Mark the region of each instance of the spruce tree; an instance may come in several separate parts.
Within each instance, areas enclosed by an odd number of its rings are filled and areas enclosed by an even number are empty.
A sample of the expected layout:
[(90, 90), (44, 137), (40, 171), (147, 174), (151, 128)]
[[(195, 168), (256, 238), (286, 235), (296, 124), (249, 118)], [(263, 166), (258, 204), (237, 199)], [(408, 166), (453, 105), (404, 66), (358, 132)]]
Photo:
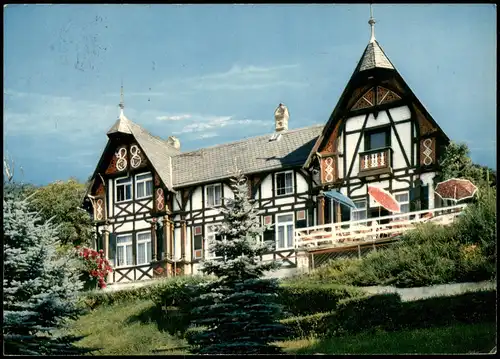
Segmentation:
[(194, 301), (194, 307), (191, 312), (192, 322), (195, 328), (187, 338), (193, 353), (202, 354), (261, 354), (280, 353), (282, 349), (272, 343), (284, 339), (285, 327), (278, 322), (282, 308), (276, 303), (278, 287), (277, 279), (263, 279), (265, 272), (278, 268), (278, 262), (261, 262), (261, 256), (271, 251), (270, 245), (260, 240), (262, 233), (269, 228), (260, 225), (255, 203), (249, 200), (246, 180), (239, 170), (231, 180), (235, 199), (225, 199), (226, 204), (222, 207), (223, 221), (218, 227), (216, 239), (209, 248), (210, 252), (222, 258), (204, 261), (201, 269), (204, 274), (215, 276), (217, 280), (201, 285), (199, 295)]
[(56, 256), (57, 238), (57, 229), (49, 221), (42, 223), (37, 215), (29, 211), (28, 200), (18, 194), (7, 191), (3, 201), (3, 232), (4, 248), (3, 259), (4, 263), (3, 290), (3, 337), (5, 354), (24, 355), (61, 355), (86, 353), (91, 350), (75, 347), (74, 342), (82, 338), (69, 335), (57, 335), (63, 331), (69, 319), (76, 319), (81, 312), (78, 302), (78, 296), (83, 284), (79, 279), (72, 260), (67, 257)]

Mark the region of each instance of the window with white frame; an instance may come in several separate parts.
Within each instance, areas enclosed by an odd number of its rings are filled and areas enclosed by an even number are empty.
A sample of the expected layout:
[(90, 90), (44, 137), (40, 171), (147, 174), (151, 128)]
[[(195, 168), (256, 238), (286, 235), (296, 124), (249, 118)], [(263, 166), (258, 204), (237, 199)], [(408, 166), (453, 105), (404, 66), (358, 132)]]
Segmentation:
[(367, 218), (367, 204), (365, 199), (361, 199), (363, 200), (353, 200), (354, 203), (356, 207), (356, 209), (352, 208), (351, 211), (351, 221), (363, 220)]
[(152, 257), (151, 236), (151, 232), (150, 231), (146, 232), (137, 233), (136, 241), (137, 251), (137, 265), (146, 264), (150, 262)]
[(132, 237), (131, 233), (126, 235), (118, 235), (116, 239), (116, 266), (118, 267), (129, 266), (133, 265), (132, 241)]
[(124, 202), (132, 199), (132, 179), (131, 177), (128, 177), (124, 178), (120, 178), (115, 180), (115, 186), (116, 190), (115, 193), (116, 195), (115, 200), (117, 203), (120, 202)]
[(410, 211), (410, 207), (409, 194), (408, 192), (404, 192), (406, 193), (395, 194), (395, 199), (399, 202), (400, 206), (400, 209), (401, 213), (407, 213)]
[(217, 225), (213, 224), (206, 226), (205, 238), (206, 242), (207, 258), (218, 258), (222, 257), (222, 253), (215, 253), (210, 252), (210, 249), (213, 242), (220, 237), (216, 234), (217, 232)]
[(280, 172), (275, 174), (275, 179), (276, 195), (279, 196), (283, 195), (292, 194), (293, 192), (293, 188), (294, 184), (293, 181), (293, 171), (287, 171), (285, 172)]
[(294, 217), (292, 213), (290, 214), (276, 215), (276, 249), (286, 249), (294, 247)]
[(206, 203), (207, 207), (212, 207), (221, 205), (221, 184), (212, 184), (214, 185), (210, 185), (206, 186)]
[(145, 174), (140, 174), (136, 175), (136, 185), (135, 183), (136, 189), (136, 198), (138, 199), (150, 197), (152, 196), (153, 186), (152, 174), (151, 173), (147, 173)]

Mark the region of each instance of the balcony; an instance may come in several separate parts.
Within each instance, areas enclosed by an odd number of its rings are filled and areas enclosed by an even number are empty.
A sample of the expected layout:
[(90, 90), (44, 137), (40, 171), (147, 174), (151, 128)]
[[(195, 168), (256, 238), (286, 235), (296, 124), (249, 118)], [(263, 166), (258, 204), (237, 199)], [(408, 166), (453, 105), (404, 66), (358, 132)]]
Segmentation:
[(386, 147), (365, 151), (359, 153), (359, 171), (358, 176), (361, 177), (374, 176), (384, 174), (392, 174), (392, 157), (393, 151), (391, 147)]
[(463, 204), (449, 207), (444, 207), (386, 216), (371, 218), (360, 220), (340, 222), (295, 229), (294, 232), (296, 249), (303, 249), (307, 251), (330, 250), (341, 247), (346, 248), (369, 244), (376, 244), (398, 239), (401, 234), (416, 227), (419, 223), (432, 222), (441, 225), (449, 225), (455, 221), (463, 212), (467, 205)]

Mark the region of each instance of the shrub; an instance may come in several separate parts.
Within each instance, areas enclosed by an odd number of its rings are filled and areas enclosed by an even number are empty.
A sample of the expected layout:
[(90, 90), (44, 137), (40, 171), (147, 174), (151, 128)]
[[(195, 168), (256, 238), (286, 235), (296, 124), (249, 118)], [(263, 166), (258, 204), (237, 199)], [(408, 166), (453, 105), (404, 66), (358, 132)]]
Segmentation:
[(389, 293), (348, 299), (340, 301), (333, 325), (328, 328), (326, 335), (336, 335), (361, 332), (362, 331), (391, 328), (395, 326), (395, 321), (397, 314), (401, 309), (401, 299), (398, 293)]
[(340, 300), (336, 310), (331, 312), (325, 312), (287, 318), (280, 321), (289, 328), (290, 336), (295, 338), (350, 335), (362, 332), (370, 332), (379, 330), (390, 331), (452, 325), (459, 323), (471, 324), (485, 322), (492, 322), (496, 320), (496, 291), (492, 290), (465, 293), (452, 296), (436, 297), (407, 302), (402, 302), (398, 294), (380, 294)]
[(334, 284), (296, 284), (282, 284), (279, 291), (279, 303), (283, 305), (286, 312), (292, 315), (304, 315), (322, 312), (329, 312), (335, 310), (339, 301), (348, 298), (363, 296), (365, 292), (358, 288)]
[(103, 250), (97, 251), (90, 248), (76, 246), (76, 255), (80, 260), (82, 265), (83, 279), (91, 284), (91, 286), (95, 288), (95, 283), (102, 289), (106, 287), (106, 279), (108, 274), (112, 272), (112, 269), (109, 262), (106, 258)]
[(453, 296), (435, 297), (409, 302), (404, 302), (398, 315), (397, 320), (398, 326), (394, 329), (409, 328), (425, 328), (434, 326), (447, 325), (454, 323), (463, 323), (470, 324), (482, 322), (496, 321), (496, 291), (492, 290), (469, 292)]
[(328, 324), (332, 321), (332, 317), (336, 316), (334, 312), (321, 312), (304, 316), (297, 316), (291, 317), (281, 320), (281, 323), (287, 326), (288, 330), (289, 338), (294, 338), (322, 337), (328, 328)]
[(187, 276), (175, 277), (162, 280), (151, 284), (133, 288), (107, 292), (94, 290), (84, 294), (84, 301), (89, 308), (93, 309), (101, 305), (110, 305), (119, 302), (138, 300), (144, 300), (146, 297), (154, 301), (160, 308), (170, 306), (175, 298), (181, 298), (184, 296), (183, 292), (184, 284), (193, 284), (205, 281), (211, 280), (211, 277)]
[(462, 244), (469, 245), (474, 244), (480, 246), (482, 254), (494, 262), (496, 259), (496, 191), (492, 190), (487, 191), (479, 189), (477, 196), (478, 196), (476, 203), (468, 206), (462, 215), (454, 225), (457, 230), (457, 238)]
[(496, 195), (484, 194), (478, 198), (477, 202), (469, 206), (464, 213), (453, 225), (445, 227), (434, 223), (426, 223), (419, 225), (413, 230), (405, 232), (401, 237), (400, 241), (380, 250), (370, 253), (362, 259), (337, 260), (312, 272), (309, 278), (316, 281), (363, 286), (376, 285), (393, 285), (399, 287), (414, 287), (458, 282), (488, 280), (496, 277)]
[(362, 260), (357, 258), (341, 258), (329, 262), (325, 265), (318, 268), (313, 271), (308, 275), (300, 279), (305, 282), (313, 280), (316, 282), (326, 283), (325, 282), (331, 283), (333, 278), (337, 284), (351, 285), (357, 273)]

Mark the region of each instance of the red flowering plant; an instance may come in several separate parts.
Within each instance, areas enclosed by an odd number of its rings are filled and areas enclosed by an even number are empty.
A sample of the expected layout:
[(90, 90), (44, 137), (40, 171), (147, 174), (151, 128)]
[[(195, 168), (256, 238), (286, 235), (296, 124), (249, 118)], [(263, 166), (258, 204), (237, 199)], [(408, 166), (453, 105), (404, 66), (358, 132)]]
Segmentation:
[(105, 257), (104, 252), (102, 249), (98, 251), (90, 248), (77, 246), (76, 249), (77, 256), (81, 259), (82, 263), (82, 270), (87, 278), (84, 278), (84, 281), (90, 286), (95, 288), (96, 284), (102, 289), (106, 287), (106, 279), (108, 274), (112, 272), (112, 268), (109, 262)]

